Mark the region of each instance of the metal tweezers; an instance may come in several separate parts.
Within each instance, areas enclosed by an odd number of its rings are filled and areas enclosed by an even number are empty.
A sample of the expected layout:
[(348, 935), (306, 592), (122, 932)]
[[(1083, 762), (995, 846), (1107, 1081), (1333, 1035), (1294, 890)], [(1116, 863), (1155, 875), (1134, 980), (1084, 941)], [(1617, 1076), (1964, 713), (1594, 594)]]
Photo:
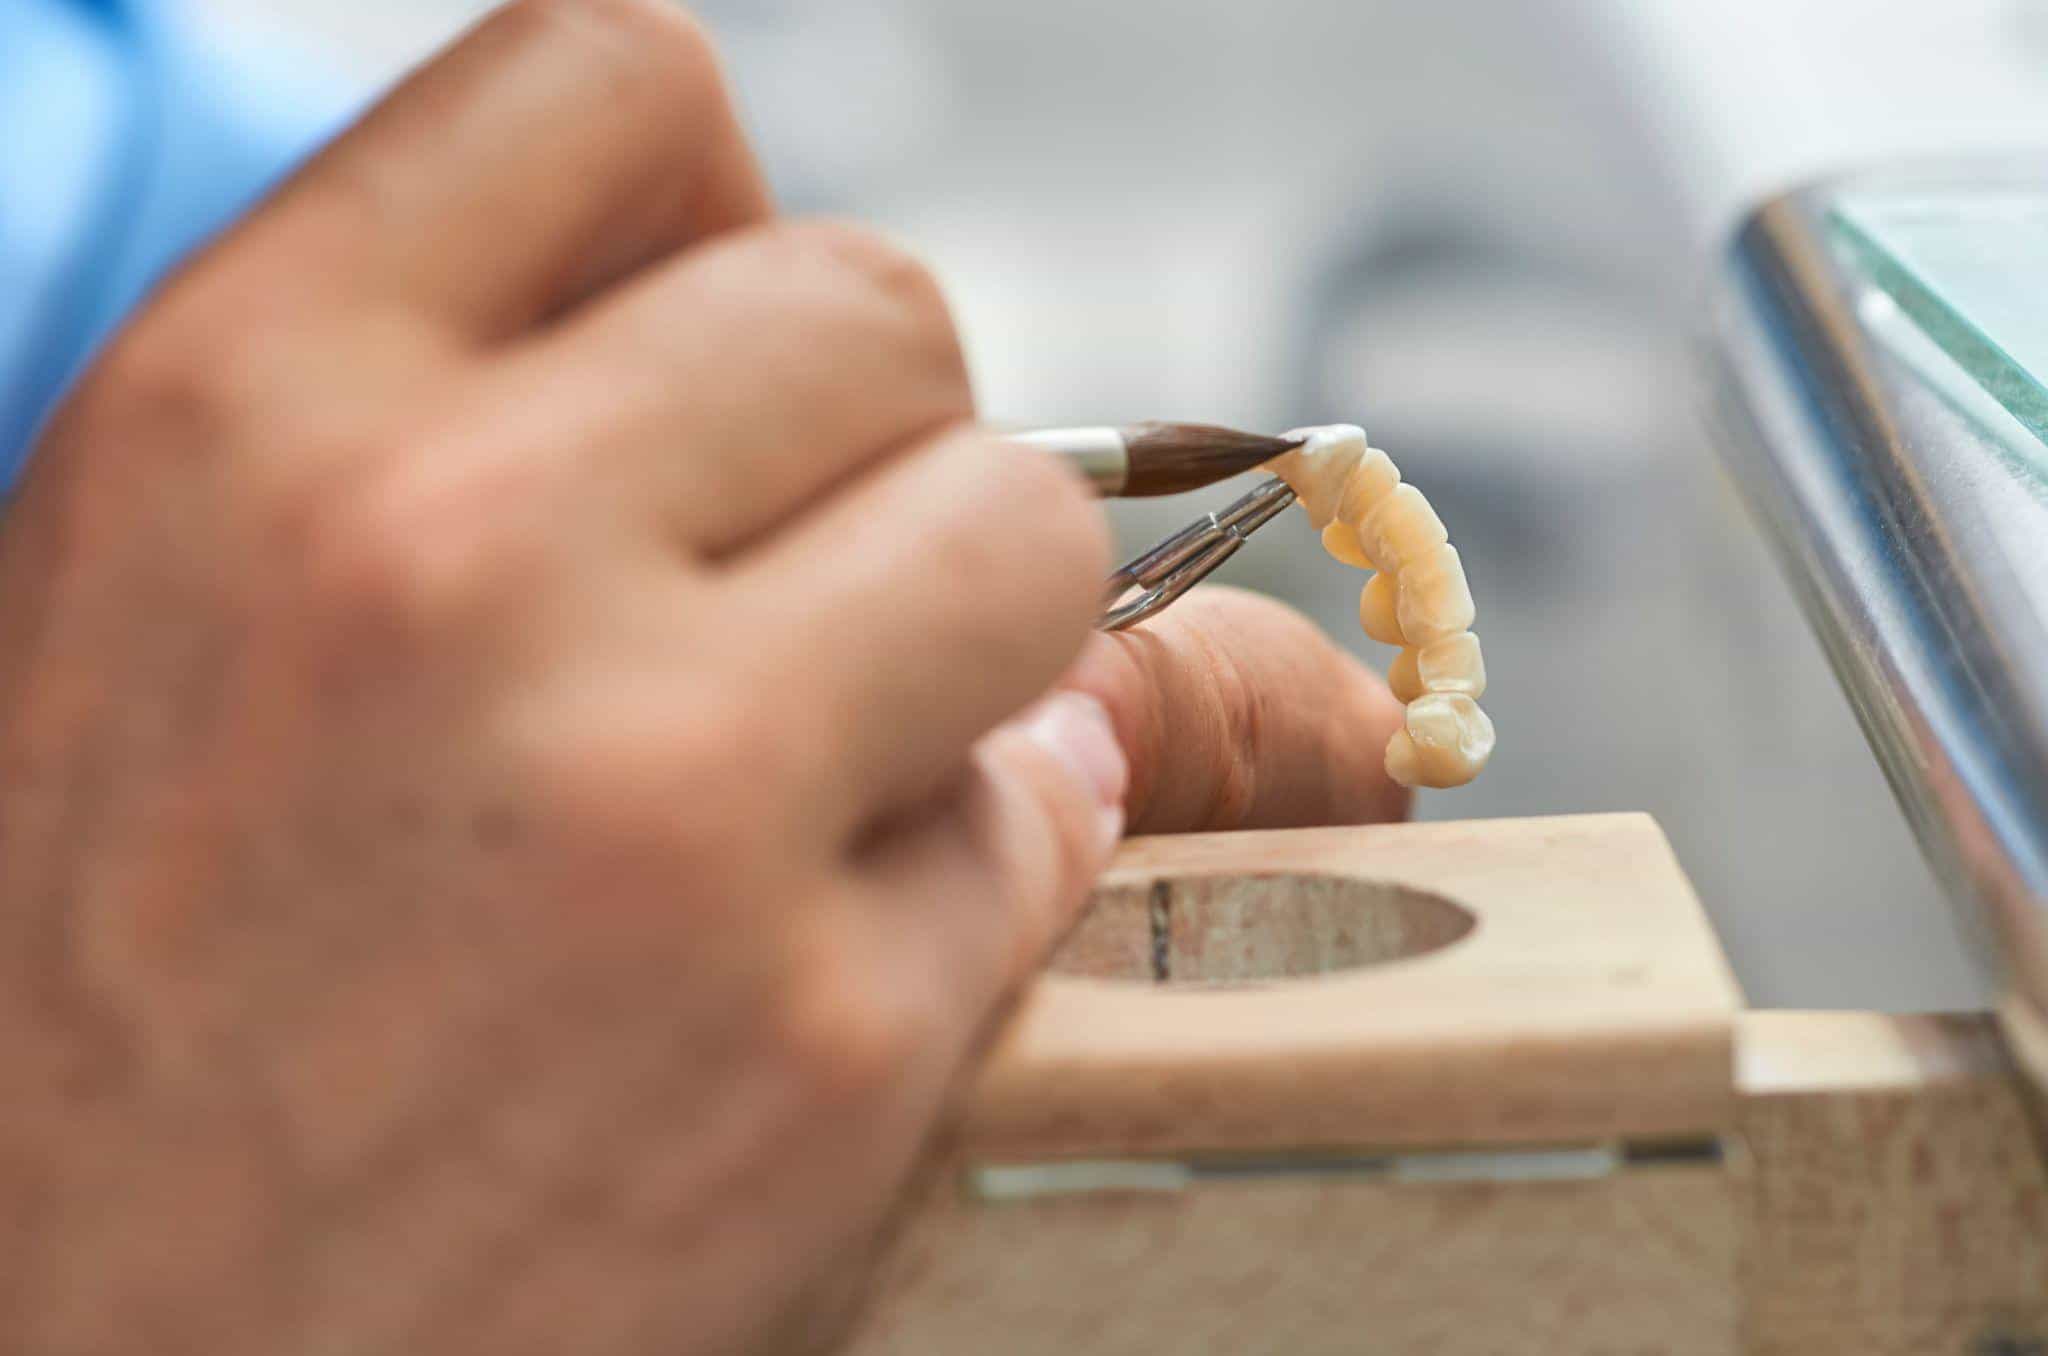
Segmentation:
[(1199, 583), (1232, 556), (1255, 531), (1295, 502), (1295, 492), (1284, 481), (1273, 477), (1221, 510), (1209, 513), (1176, 532), (1122, 566), (1106, 580), (1102, 614), (1097, 623), (1097, 630), (1120, 631), (1154, 616)]

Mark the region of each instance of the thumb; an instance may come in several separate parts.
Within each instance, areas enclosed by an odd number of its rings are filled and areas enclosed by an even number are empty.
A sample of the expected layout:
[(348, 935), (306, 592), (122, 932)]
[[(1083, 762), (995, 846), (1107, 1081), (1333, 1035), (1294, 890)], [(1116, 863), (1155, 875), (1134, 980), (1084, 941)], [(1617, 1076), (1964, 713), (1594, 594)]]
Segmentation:
[(1402, 719), (1402, 708), (1379, 676), (1297, 612), (1261, 596), (1230, 588), (1199, 588), (1139, 629), (1095, 637), (1060, 685), (1093, 696), (1107, 708), (1132, 766), (1126, 808), (1134, 832), (1159, 833), (1360, 823), (1405, 819), (1411, 798), (1384, 773), (1384, 749)]
[(1074, 919), (1122, 835), (1128, 767), (1107, 713), (1095, 699), (1078, 693), (1059, 691), (979, 741), (964, 777), (927, 812), (870, 845), (859, 865), (890, 935), (888, 947), (907, 991), (939, 995), (956, 1029), (966, 1035), (1034, 972)]

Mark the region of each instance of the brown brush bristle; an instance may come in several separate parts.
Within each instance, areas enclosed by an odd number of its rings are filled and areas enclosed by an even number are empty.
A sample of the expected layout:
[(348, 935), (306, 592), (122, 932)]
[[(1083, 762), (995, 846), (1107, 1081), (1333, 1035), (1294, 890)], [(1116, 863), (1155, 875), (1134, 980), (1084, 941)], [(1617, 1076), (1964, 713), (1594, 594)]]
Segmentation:
[(1123, 494), (1128, 497), (1169, 495), (1199, 488), (1236, 476), (1301, 445), (1300, 440), (1290, 440), (1214, 426), (1188, 424), (1146, 423), (1121, 429), (1129, 452), (1130, 468)]

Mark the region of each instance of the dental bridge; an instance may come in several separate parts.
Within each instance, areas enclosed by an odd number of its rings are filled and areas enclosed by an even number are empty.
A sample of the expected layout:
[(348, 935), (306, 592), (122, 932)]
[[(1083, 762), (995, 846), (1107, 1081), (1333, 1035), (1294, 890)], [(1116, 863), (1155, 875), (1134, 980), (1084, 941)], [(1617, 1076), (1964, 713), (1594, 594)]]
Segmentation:
[(1230, 558), (1256, 530), (1298, 501), (1329, 555), (1346, 565), (1375, 572), (1361, 593), (1360, 624), (1371, 639), (1402, 648), (1389, 670), (1389, 685), (1405, 707), (1404, 724), (1389, 740), (1385, 764), (1389, 777), (1405, 787), (1451, 788), (1468, 784), (1482, 771), (1495, 746), (1494, 726), (1477, 704), (1487, 680), (1478, 639), (1471, 631), (1476, 609), (1459, 554), (1440, 518), (1419, 489), (1405, 482), (1387, 452), (1369, 446), (1364, 430), (1351, 424), (1292, 430), (1281, 437), (1292, 449), (1263, 464), (1271, 477), (1221, 511), (1205, 515), (1127, 563), (1107, 580), (1101, 630), (1122, 630), (1155, 616)]
[[(880, 1264), (855, 1356), (1185, 1356), (1644, 1352), (1670, 1356), (2048, 1353), (2048, 1164), (2040, 1131), (2048, 1049), (2048, 161), (1883, 173), (1789, 193), (1753, 214), (1726, 255), (1710, 303), (1722, 447), (1802, 600), (1937, 879), (1972, 923), (2001, 985), (1994, 1011), (1937, 1015), (1754, 1010), (1744, 1001), (1710, 919), (1657, 826), (1645, 815), (1565, 816), (1131, 839), (1098, 884), (1092, 904), (996, 1040), (925, 1174), (946, 1188), (925, 1193)], [(1360, 602), (1367, 632), (1403, 646), (1389, 681), (1408, 700), (1418, 773), (1430, 772), (1413, 708), (1474, 701), (1485, 688), (1468, 596), (1444, 528), (1355, 429), (1308, 430), (1258, 490), (1151, 562), (1152, 588), (1245, 522), (1275, 521), (1297, 497), (1334, 557), (1376, 571)]]

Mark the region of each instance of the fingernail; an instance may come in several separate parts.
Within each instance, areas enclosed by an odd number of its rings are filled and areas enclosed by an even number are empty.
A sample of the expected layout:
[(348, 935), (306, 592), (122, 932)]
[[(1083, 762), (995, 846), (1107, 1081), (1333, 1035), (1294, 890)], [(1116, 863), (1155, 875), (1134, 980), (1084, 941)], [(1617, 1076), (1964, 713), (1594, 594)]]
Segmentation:
[(1112, 853), (1122, 839), (1125, 826), (1125, 816), (1121, 805), (1104, 807), (1098, 814), (1098, 838), (1101, 851), (1105, 854)]
[(1094, 793), (1100, 805), (1116, 813), (1117, 833), (1121, 833), (1122, 802), (1129, 776), (1129, 766), (1105, 708), (1093, 696), (1065, 691), (1044, 699), (1022, 720), (1023, 733), (1069, 767)]

